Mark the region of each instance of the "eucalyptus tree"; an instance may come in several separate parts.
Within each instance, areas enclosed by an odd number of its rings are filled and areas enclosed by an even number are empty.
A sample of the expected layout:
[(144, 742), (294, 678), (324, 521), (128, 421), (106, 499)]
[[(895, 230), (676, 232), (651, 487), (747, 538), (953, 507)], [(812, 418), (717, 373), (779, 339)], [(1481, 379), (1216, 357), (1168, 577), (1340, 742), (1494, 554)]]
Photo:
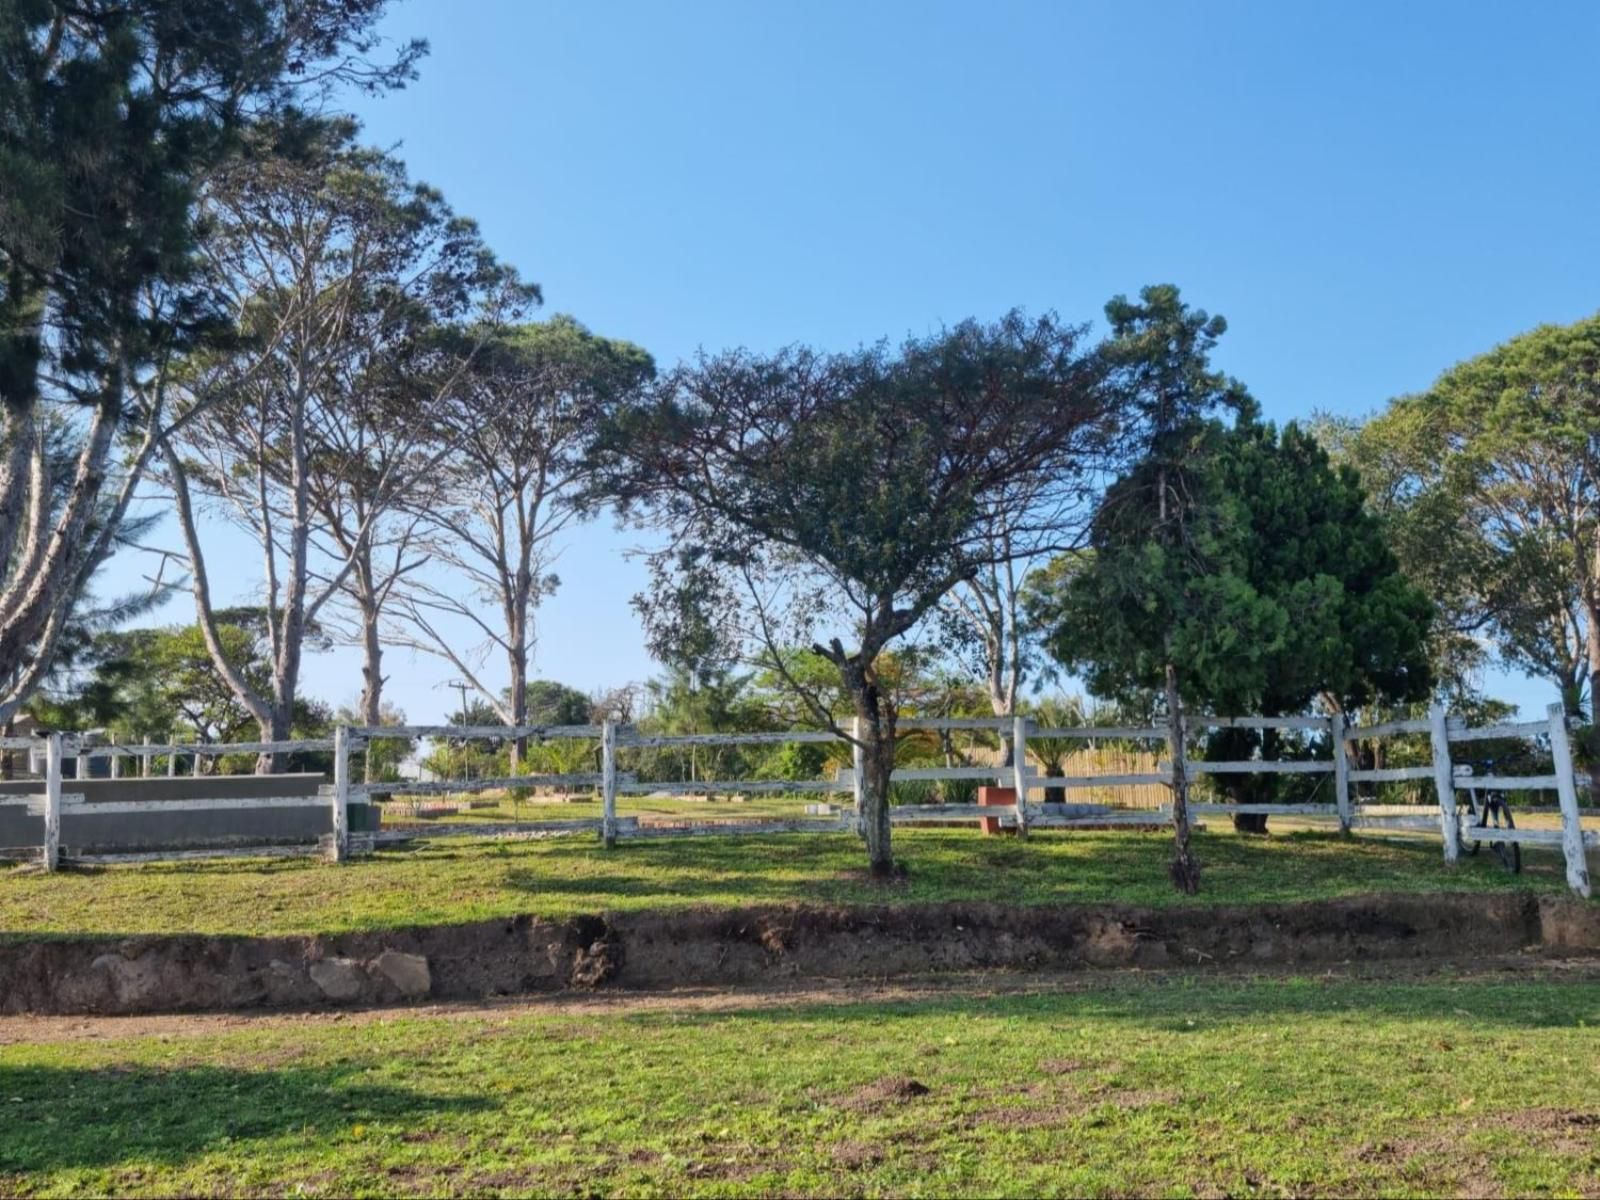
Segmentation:
[[(203, 248), (238, 317), (234, 345), (191, 358), (184, 380), (185, 398), (225, 394), (225, 400), (197, 401), (182, 430), (164, 440), (163, 456), (186, 551), (198, 624), (212, 646), (215, 668), (257, 720), (263, 740), (283, 740), (293, 719), (306, 631), (341, 594), (353, 597), (365, 628), (372, 629), (389, 590), (373, 573), (389, 521), (443, 453), (428, 440), (438, 431), (427, 407), (455, 384), (471, 354), (425, 349), (451, 341), (439, 331), (461, 321), (486, 330), (537, 296), (491, 255), (471, 222), (456, 215), (437, 191), (409, 180), (394, 157), (359, 146), (354, 121), (290, 116), (256, 130), (247, 153), (214, 174), (202, 197), (209, 231)], [(211, 577), (195, 503), (196, 495), (212, 512), (255, 541), (262, 565), (263, 605), (270, 615), (271, 686), (264, 690), (233, 668), (217, 635)], [(380, 702), (381, 666), (369, 641), (364, 712)], [(260, 768), (276, 769), (269, 754)]]
[[(1045, 563), (1035, 557), (1014, 556), (1011, 552), (1013, 514), (1000, 510), (988, 535), (993, 547), (989, 562), (970, 579), (960, 582), (941, 602), (941, 635), (946, 645), (981, 677), (988, 708), (997, 717), (1018, 715), (1025, 682), (1038, 682), (1049, 666), (1036, 625), (1029, 620), (1026, 608), (1030, 576)], [(1060, 507), (1054, 519), (1059, 544), (1069, 544), (1088, 532), (1087, 486), (1083, 495)], [(1002, 766), (1012, 761), (1012, 738), (1003, 732), (1000, 738)]]
[[(1013, 313), (990, 325), (970, 321), (932, 336), (835, 355), (798, 346), (769, 356), (737, 351), (684, 364), (642, 395), (602, 437), (594, 454), (599, 488), (631, 516), (670, 535), (654, 562), (662, 578), (694, 572), (701, 587), (658, 589), (638, 601), (653, 639), (673, 635), (685, 603), (715, 613), (712, 623), (803, 702), (819, 725), (849, 739), (861, 751), (864, 832), (871, 872), (880, 877), (893, 872), (888, 800), (895, 755), (897, 706), (879, 674), (885, 650), (923, 627), (947, 593), (1001, 557), (987, 531), (1024, 480), (1045, 479), (1070, 492), (1100, 463), (1111, 415), (1100, 358), (1084, 348), (1083, 329)], [(792, 670), (786, 651), (799, 643), (830, 664), (855, 718), (843, 723), (822, 694)], [(1058, 534), (1019, 514), (1010, 555), (1041, 552)]]
[[(90, 574), (115, 549), (123, 517), (174, 415), (167, 409), (166, 366), (205, 338), (217, 323), (218, 305), (196, 253), (198, 180), (237, 149), (237, 133), (267, 112), (347, 86), (381, 91), (407, 82), (424, 47), (407, 43), (387, 63), (372, 62), (385, 0), (221, 0), (203, 5), (141, 0), (17, 0), (0, 7), (0, 681), (0, 724), (38, 684)], [(72, 428), (75, 452), (64, 479), (58, 476), (45, 450), (48, 428), (59, 419)]]
[[(528, 725), (529, 665), (536, 641), (535, 610), (560, 584), (553, 567), (562, 537), (579, 517), (585, 449), (595, 430), (635, 388), (654, 376), (653, 359), (637, 345), (593, 333), (568, 315), (549, 320), (490, 332), (472, 361), (433, 408), (429, 422), (437, 442), (450, 448), (433, 470), (436, 485), (422, 514), (426, 528), (420, 543), (444, 571), (411, 574), (396, 594), (396, 611), (404, 622), (396, 640), (449, 661), (507, 725)], [(504, 690), (493, 685), (483, 664), (492, 654), (509, 680)], [(512, 744), (512, 768), (518, 769), (526, 741), (518, 739)]]
[[(1592, 716), (1600, 685), (1600, 315), (1563, 326), (1541, 326), (1445, 372), (1427, 392), (1398, 399), (1359, 434), (1363, 457), (1381, 452), (1392, 456), (1393, 526), (1403, 535), (1408, 567), (1449, 597), (1506, 664), (1550, 680), (1570, 716)], [(1591, 732), (1586, 746), (1594, 785), (1600, 788), (1600, 748)]]

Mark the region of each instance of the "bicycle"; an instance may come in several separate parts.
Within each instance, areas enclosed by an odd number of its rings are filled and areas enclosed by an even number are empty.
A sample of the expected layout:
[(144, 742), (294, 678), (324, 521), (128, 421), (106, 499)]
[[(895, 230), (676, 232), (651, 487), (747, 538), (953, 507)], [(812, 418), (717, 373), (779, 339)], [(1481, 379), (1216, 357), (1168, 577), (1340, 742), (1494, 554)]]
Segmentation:
[[(1492, 792), (1480, 800), (1478, 790), (1469, 788), (1467, 792), (1471, 815), (1467, 830), (1515, 829), (1515, 824), (1509, 807), (1500, 793)], [(1501, 841), (1489, 841), (1490, 851), (1509, 873), (1520, 874), (1522, 867), (1520, 843)], [(1468, 853), (1475, 855), (1481, 850), (1484, 838), (1478, 837), (1471, 842)]]

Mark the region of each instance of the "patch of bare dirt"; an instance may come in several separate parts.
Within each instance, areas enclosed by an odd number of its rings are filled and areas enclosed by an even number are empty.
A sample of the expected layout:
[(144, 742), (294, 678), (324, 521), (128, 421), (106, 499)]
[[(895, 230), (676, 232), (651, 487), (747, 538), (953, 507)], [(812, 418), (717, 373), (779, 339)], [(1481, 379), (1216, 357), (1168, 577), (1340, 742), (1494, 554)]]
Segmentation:
[(877, 1165), (887, 1157), (887, 1151), (881, 1144), (872, 1142), (847, 1141), (833, 1145), (831, 1153), (836, 1164), (847, 1169), (856, 1170)]
[(1496, 1175), (1489, 1154), (1463, 1147), (1458, 1129), (1447, 1132), (1426, 1132), (1365, 1144), (1352, 1153), (1357, 1161), (1383, 1169), (1388, 1176), (1411, 1178), (1425, 1190), (1442, 1191), (1448, 1178), (1450, 1193), (1468, 1200), (1494, 1200), (1506, 1194)]
[(1571, 1110), (1558, 1108), (1534, 1108), (1497, 1113), (1481, 1119), (1480, 1124), (1521, 1133), (1541, 1149), (1550, 1152), (1575, 1155), (1600, 1152), (1600, 1112)]
[(915, 1079), (905, 1076), (889, 1076), (859, 1087), (846, 1096), (832, 1100), (833, 1105), (850, 1111), (867, 1112), (876, 1112), (912, 1101), (929, 1094), (932, 1089)]
[(753, 1161), (734, 1159), (718, 1160), (697, 1160), (686, 1164), (683, 1169), (685, 1174), (696, 1179), (741, 1182), (769, 1172), (782, 1172), (788, 1169), (786, 1165), (768, 1161)]

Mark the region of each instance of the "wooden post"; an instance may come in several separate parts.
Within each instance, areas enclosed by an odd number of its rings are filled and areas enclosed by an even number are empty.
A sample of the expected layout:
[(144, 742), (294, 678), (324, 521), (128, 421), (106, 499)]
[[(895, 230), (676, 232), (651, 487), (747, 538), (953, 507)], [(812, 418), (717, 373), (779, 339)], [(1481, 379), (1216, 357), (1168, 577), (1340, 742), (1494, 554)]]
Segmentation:
[(615, 753), (615, 724), (613, 718), (607, 717), (602, 724), (601, 738), (602, 841), (605, 848), (610, 849), (615, 847), (617, 826), (616, 809), (617, 785)]
[[(121, 755), (117, 754), (111, 754), (109, 761), (109, 777), (114, 780), (120, 778), (120, 769)], [(110, 745), (114, 749), (118, 746), (114, 740)]]
[(1459, 860), (1460, 836), (1455, 799), (1455, 785), (1450, 755), (1445, 708), (1440, 705), (1432, 705), (1429, 712), (1434, 777), (1440, 812), (1440, 820), (1444, 846), (1444, 859), (1447, 864), (1455, 865)]
[(175, 733), (169, 731), (169, 748), (167, 770), (168, 777), (176, 777), (177, 760), (177, 756), (175, 747), (176, 743), (176, 737)]
[(151, 742), (149, 735), (145, 735), (143, 740), (144, 752), (141, 757), (142, 761), (141, 777), (149, 778), (151, 771), (152, 759), (149, 749)]
[(336, 862), (344, 861), (348, 852), (348, 808), (350, 781), (349, 758), (349, 728), (342, 723), (336, 726), (334, 733), (334, 783), (331, 818), (332, 832), (330, 858)]
[(1549, 706), (1550, 737), (1562, 818), (1562, 845), (1566, 863), (1566, 875), (1569, 888), (1586, 899), (1591, 893), (1570, 744), (1563, 707), (1559, 702)]
[(1341, 833), (1350, 834), (1352, 826), (1351, 803), (1349, 785), (1349, 760), (1345, 735), (1345, 718), (1341, 712), (1334, 712), (1330, 718), (1330, 729), (1333, 757), (1335, 800)]
[(46, 872), (54, 872), (59, 866), (62, 800), (63, 748), (62, 733), (53, 732), (48, 735), (46, 746), (46, 782), (44, 820), (43, 866)]
[(858, 835), (865, 836), (863, 817), (865, 786), (865, 756), (861, 741), (862, 735), (862, 719), (858, 716), (852, 720), (852, 758), (853, 780), (852, 784), (854, 819), (855, 828)]
[(1027, 835), (1027, 815), (1026, 811), (1027, 779), (1026, 752), (1028, 718), (1021, 716), (1013, 716), (1013, 766), (1017, 836), (1025, 839)]

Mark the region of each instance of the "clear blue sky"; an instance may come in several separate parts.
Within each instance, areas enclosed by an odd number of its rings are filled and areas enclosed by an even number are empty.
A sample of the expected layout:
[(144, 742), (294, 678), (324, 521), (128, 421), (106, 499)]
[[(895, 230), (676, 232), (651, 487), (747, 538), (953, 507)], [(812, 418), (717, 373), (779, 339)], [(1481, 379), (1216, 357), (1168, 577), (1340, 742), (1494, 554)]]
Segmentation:
[[(1428, 383), (1442, 368), (1540, 322), (1576, 320), (1600, 307), (1600, 4), (954, 3), (540, 3), (533, 0), (411, 0), (396, 5), (387, 31), (432, 42), (420, 81), (404, 93), (357, 105), (373, 142), (397, 147), (413, 169), (481, 223), (492, 246), (545, 288), (545, 313), (570, 312), (601, 332), (638, 341), (666, 363), (703, 347), (772, 347), (799, 340), (837, 348), (1021, 306), (1090, 321), (1110, 295), (1166, 280), (1231, 323), (1220, 358), (1280, 421), (1321, 409), (1360, 414)], [(566, 585), (542, 612), (538, 672), (588, 688), (650, 674), (628, 598), (642, 576), (618, 554), (628, 540), (603, 526), (578, 533), (559, 566)], [(445, 670), (395, 659), (391, 690), (415, 719), (443, 710)], [(355, 695), (354, 656), (341, 654), (309, 665), (307, 690), (337, 701)], [(1522, 703), (1545, 703), (1545, 688), (1507, 681), (1499, 688)]]

